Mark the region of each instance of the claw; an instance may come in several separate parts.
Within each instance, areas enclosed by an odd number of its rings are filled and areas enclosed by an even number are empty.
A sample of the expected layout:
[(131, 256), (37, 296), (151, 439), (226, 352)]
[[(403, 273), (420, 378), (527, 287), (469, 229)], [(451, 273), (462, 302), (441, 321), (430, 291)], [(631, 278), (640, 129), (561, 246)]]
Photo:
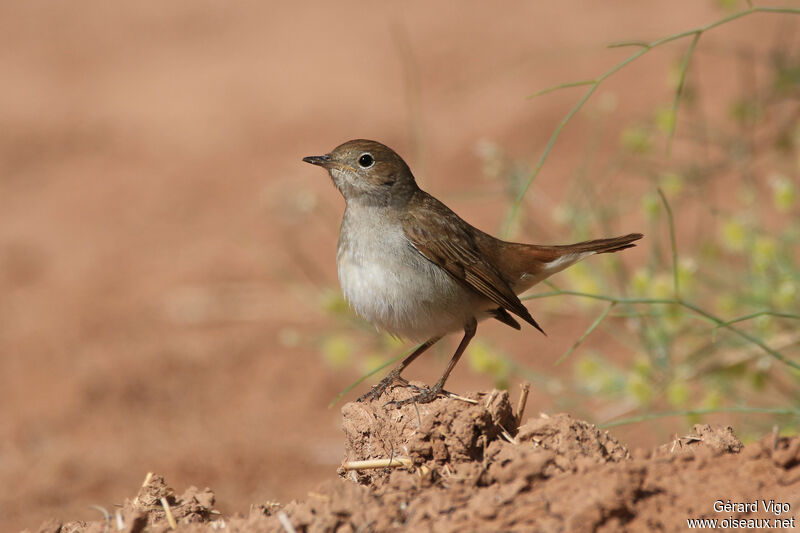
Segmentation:
[(408, 389), (409, 388), (418, 393), (422, 393), (429, 390), (427, 387), (422, 387), (406, 382), (405, 385)]
[(397, 381), (398, 382), (405, 386), (409, 386), (408, 381), (400, 376), (394, 371), (392, 371), (369, 391), (358, 398), (356, 402), (362, 402), (376, 400), (381, 397), (386, 390)]
[(402, 400), (398, 400), (387, 402), (384, 407), (392, 406), (395, 407), (399, 407), (413, 403), (420, 404), (429, 403), (433, 401), (443, 393), (442, 386), (435, 386), (431, 388), (422, 388), (411, 385), (409, 386), (420, 392), (419, 393), (409, 398)]

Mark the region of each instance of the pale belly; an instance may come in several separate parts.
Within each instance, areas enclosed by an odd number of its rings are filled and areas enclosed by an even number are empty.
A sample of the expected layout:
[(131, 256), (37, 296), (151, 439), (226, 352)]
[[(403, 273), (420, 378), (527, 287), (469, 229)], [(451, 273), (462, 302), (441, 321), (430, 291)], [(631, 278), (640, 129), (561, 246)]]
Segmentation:
[[(355, 312), (378, 328), (395, 335), (419, 341), (461, 330), (472, 317), (479, 319), (489, 316), (484, 312), (493, 306), (489, 301), (456, 282), (443, 270), (426, 259), (408, 244), (400, 228), (383, 228), (379, 231), (347, 231), (348, 239), (340, 239), (337, 257), (338, 275), (344, 296)], [(382, 237), (378, 243), (373, 237), (378, 234)], [(343, 230), (348, 222), (345, 218)]]

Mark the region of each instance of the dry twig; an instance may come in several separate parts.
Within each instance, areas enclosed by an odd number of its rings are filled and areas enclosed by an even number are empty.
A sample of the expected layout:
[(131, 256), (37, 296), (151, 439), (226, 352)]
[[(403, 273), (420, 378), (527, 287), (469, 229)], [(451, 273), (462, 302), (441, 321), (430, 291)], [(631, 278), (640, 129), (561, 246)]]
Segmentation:
[(522, 418), (524, 414), (530, 388), (530, 382), (524, 382), (521, 387), (521, 392), (517, 407), (516, 424), (518, 429), (522, 422)]
[(288, 516), (284, 511), (280, 511), (277, 513), (277, 517), (280, 522), (286, 533), (297, 533)]
[(177, 529), (177, 523), (175, 519), (174, 515), (173, 515), (166, 497), (161, 497), (160, 501), (164, 509), (167, 521), (171, 529)]
[(411, 459), (404, 457), (394, 457), (387, 459), (375, 459), (355, 461), (349, 461), (343, 464), (344, 471), (374, 469), (398, 467), (404, 466), (407, 467), (412, 466), (413, 463)]

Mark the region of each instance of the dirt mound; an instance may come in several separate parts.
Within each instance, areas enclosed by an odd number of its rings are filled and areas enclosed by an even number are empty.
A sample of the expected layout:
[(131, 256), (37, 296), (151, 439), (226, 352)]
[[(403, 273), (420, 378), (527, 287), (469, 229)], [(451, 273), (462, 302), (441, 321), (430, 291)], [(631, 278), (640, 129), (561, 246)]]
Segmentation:
[(165, 479), (160, 475), (148, 473), (136, 497), (127, 500), (112, 513), (103, 508), (97, 508), (105, 515), (105, 521), (89, 522), (74, 522), (62, 523), (58, 521), (50, 521), (40, 526), (39, 533), (87, 533), (107, 531), (109, 526), (113, 530), (128, 533), (138, 533), (149, 527), (148, 531), (164, 531), (178, 525), (187, 526), (194, 524), (205, 524), (200, 529), (207, 530), (207, 524), (218, 517), (219, 513), (213, 509), (215, 498), (214, 493), (208, 488), (201, 490), (191, 486), (181, 496), (176, 496), (175, 491), (167, 485)]
[[(386, 401), (401, 400), (412, 394), (408, 389), (396, 388), (378, 402), (366, 403), (348, 403), (343, 409), (346, 444), (346, 464), (353, 461), (399, 457), (401, 461), (407, 459), (421, 472), (434, 472), (446, 476), (473, 476), (486, 474), (490, 466), (495, 470), (508, 466), (513, 469), (526, 460), (536, 463), (545, 461), (548, 477), (555, 472), (573, 471), (583, 465), (614, 462), (630, 457), (627, 449), (605, 432), (586, 422), (578, 421), (565, 414), (550, 417), (543, 415), (519, 426), (506, 392), (474, 393), (458, 399), (442, 398), (426, 405), (406, 405), (399, 409), (385, 409)], [(348, 476), (352, 481), (378, 486), (388, 478), (387, 470), (349, 470)]]
[[(309, 493), (307, 500), (253, 506), (248, 516), (221, 517), (213, 508), (214, 493), (193, 487), (177, 497), (160, 476), (149, 475), (136, 497), (107, 519), (120, 531), (167, 531), (172, 525), (181, 531), (308, 531), (585, 531), (669, 531), (687, 528), (687, 520), (706, 518), (722, 520), (756, 520), (794, 520), (800, 508), (800, 437), (782, 438), (771, 435), (745, 448), (729, 427), (695, 426), (693, 433), (648, 452), (631, 453), (607, 432), (565, 414), (533, 417), (520, 426), (506, 392), (474, 393), (462, 398), (441, 398), (429, 404), (384, 408), (385, 402), (408, 397), (409, 391), (398, 387), (374, 403), (350, 403), (343, 407), (347, 457), (339, 473), (344, 479), (332, 479)], [(55, 533), (103, 531), (107, 523), (50, 523), (41, 530)]]

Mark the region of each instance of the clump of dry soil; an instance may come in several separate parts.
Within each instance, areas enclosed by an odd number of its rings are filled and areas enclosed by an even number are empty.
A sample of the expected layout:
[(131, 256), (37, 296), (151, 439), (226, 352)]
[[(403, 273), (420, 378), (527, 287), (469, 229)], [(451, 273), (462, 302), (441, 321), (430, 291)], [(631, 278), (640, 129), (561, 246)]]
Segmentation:
[[(339, 475), (308, 493), (307, 499), (282, 505), (271, 502), (252, 506), (248, 516), (223, 517), (213, 509), (214, 493), (192, 487), (178, 497), (159, 475), (149, 475), (136, 497), (125, 502), (110, 519), (111, 529), (130, 533), (169, 531), (171, 521), (178, 531), (286, 532), (425, 531), (669, 531), (686, 529), (687, 518), (775, 518), (773, 513), (714, 512), (714, 501), (750, 502), (761, 499), (788, 503), (791, 510), (779, 518), (796, 517), (800, 508), (800, 437), (780, 438), (771, 435), (745, 448), (729, 427), (695, 426), (693, 433), (651, 451), (631, 453), (607, 432), (567, 414), (533, 416), (520, 426), (506, 392), (474, 393), (464, 399), (442, 398), (426, 405), (408, 405), (398, 409), (384, 406), (387, 401), (407, 398), (410, 391), (397, 387), (372, 403), (350, 403), (342, 407), (347, 456)], [(86, 523), (50, 521), (39, 530), (47, 533), (106, 532), (106, 521)], [(402, 463), (400, 468), (352, 469), (366, 460)]]

